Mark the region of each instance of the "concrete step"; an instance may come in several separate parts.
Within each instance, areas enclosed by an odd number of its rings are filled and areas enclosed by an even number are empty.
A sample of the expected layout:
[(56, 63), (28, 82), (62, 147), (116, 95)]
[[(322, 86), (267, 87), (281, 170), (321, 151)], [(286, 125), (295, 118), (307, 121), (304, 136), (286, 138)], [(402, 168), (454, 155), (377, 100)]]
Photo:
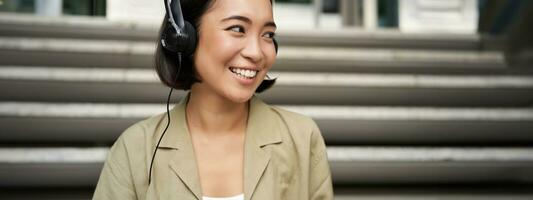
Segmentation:
[(533, 193), (531, 190), (531, 185), (492, 184), (487, 184), (437, 185), (420, 184), (422, 185), (396, 186), (398, 185), (378, 186), (357, 185), (353, 186), (341, 186), (337, 185), (334, 189), (335, 193), (335, 200), (426, 200), (430, 199), (435, 200), (522, 200), (526, 200), (533, 199)]
[(15, 188), (3, 188), (0, 192), (0, 196), (2, 199), (19, 200), (33, 200), (37, 199), (42, 200), (91, 200), (94, 192), (95, 187), (44, 187), (40, 188), (30, 187), (17, 187)]
[[(306, 115), (315, 119), (321, 129), (328, 144), (373, 144), (444, 145), (526, 145), (533, 143), (533, 108), (442, 108), (420, 107), (375, 107), (353, 106), (282, 106), (286, 109)], [(159, 104), (121, 104), (59, 103), (25, 102), (0, 102), (0, 127), (3, 127), (0, 136), (0, 140), (9, 143), (16, 143), (29, 144), (70, 142), (110, 144), (126, 128), (137, 121), (155, 114), (165, 112), (165, 105)]]
[[(311, 30), (290, 30), (280, 28), (277, 32), (277, 39), (282, 46), (325, 46), (348, 47), (393, 48), (418, 49), (422, 48), (433, 49), (476, 50), (481, 49), (482, 44), (492, 40), (473, 34), (418, 34), (402, 33), (398, 30), (383, 30), (371, 31), (346, 29), (336, 30), (323, 29)], [(64, 16), (60, 18), (38, 17), (31, 15), (10, 14), (0, 13), (0, 36), (33, 37), (83, 38), (89, 39), (116, 40), (153, 41), (156, 39), (159, 23), (158, 21), (150, 24), (121, 21), (110, 21), (104, 18), (86, 17)]]
[[(519, 75), (427, 75), (393, 74), (335, 73), (283, 72), (271, 72), (271, 77), (277, 77), (276, 85), (268, 91), (259, 95), (267, 102), (276, 104), (347, 105), (427, 106), (493, 106), (501, 107), (512, 106), (533, 106), (533, 76)], [(96, 68), (30, 67), (26, 66), (0, 66), (0, 100), (5, 101), (77, 102), (122, 102), (145, 103), (159, 103), (165, 101), (169, 90), (160, 83), (154, 70), (142, 69)], [(184, 93), (180, 91), (177, 96), (182, 97)]]
[(474, 34), (455, 34), (407, 33), (403, 33), (396, 29), (392, 30), (372, 30), (374, 31), (351, 29), (332, 30), (326, 29), (320, 29), (311, 31), (277, 31), (277, 36), (278, 42), (284, 46), (310, 46), (333, 47), (378, 48), (399, 49), (430, 49), (453, 50), (460, 50), (458, 51), (470, 50), (474, 51), (482, 49), (485, 43), (497, 43), (496, 39), (489, 38)]
[[(525, 184), (533, 182), (533, 148), (528, 147), (514, 148), (487, 147), (483, 148), (444, 148), (426, 147), (422, 148), (410, 147), (338, 147), (330, 146), (327, 153), (330, 163), (334, 184), (423, 184), (492, 183)], [(0, 187), (40, 187), (44, 186), (51, 187), (69, 186), (73, 187), (92, 186), (96, 184), (108, 147), (92, 148), (67, 148), (0, 148)]]
[[(435, 186), (430, 186), (424, 185), (403, 187), (401, 186), (389, 186), (373, 187), (357, 185), (359, 186), (345, 187), (336, 186), (334, 189), (335, 195), (335, 200), (425, 200), (429, 199), (448, 200), (529, 200), (533, 199), (533, 192), (531, 192), (531, 186), (507, 186), (497, 185), (493, 186), (465, 185), (457, 186), (453, 185)], [(92, 187), (73, 188), (69, 187), (49, 188), (12, 188), (0, 190), (0, 195), (3, 199), (18, 200), (32, 200), (36, 199), (47, 200), (90, 200), (94, 191)]]
[(0, 36), (35, 37), (79, 38), (111, 40), (115, 40), (119, 39), (126, 40), (147, 41), (156, 39), (158, 28), (161, 22), (155, 23), (140, 23), (124, 21), (111, 21), (103, 17), (70, 16), (52, 17), (48, 17), (24, 14), (6, 13), (0, 13)]
[(503, 55), (499, 52), (461, 51), (421, 50), (368, 49), (312, 47), (287, 47), (280, 49), (276, 63), (276, 70), (311, 71), (334, 72), (358, 72), (399, 73), (433, 73), (437, 74), (454, 73), (493, 73), (505, 71), (506, 66)]
[(111, 40), (113, 41), (99, 40), (63, 39), (42, 38), (38, 39), (30, 38), (8, 38), (4, 37), (0, 39), (0, 63), (5, 64), (60, 66), (104, 67), (147, 68), (153, 66), (153, 55), (155, 48), (155, 42), (138, 42)]
[(424, 147), (328, 147), (328, 155), (332, 169), (332, 174), (336, 183), (369, 184), (394, 184), (400, 183), (421, 184), (438, 183), (442, 184), (458, 182), (465, 183), (515, 182), (533, 182), (533, 148), (491, 148), (485, 147), (481, 148), (463, 147), (446, 148)]
[(1, 175), (0, 187), (49, 187), (66, 186), (71, 187), (94, 186), (98, 179), (108, 148), (0, 148), (0, 177)]
[[(499, 52), (424, 50), (365, 49), (359, 48), (319, 47), (286, 46), (280, 48), (276, 63), (274, 65), (273, 69), (280, 71), (363, 72), (418, 73), (498, 73), (505, 72), (506, 68), (503, 55)], [(0, 37), (0, 65), (64, 66), (73, 67), (107, 67), (148, 68), (153, 66), (153, 54), (155, 47), (155, 42), (140, 42), (116, 40), (59, 39), (45, 38), (18, 38)]]

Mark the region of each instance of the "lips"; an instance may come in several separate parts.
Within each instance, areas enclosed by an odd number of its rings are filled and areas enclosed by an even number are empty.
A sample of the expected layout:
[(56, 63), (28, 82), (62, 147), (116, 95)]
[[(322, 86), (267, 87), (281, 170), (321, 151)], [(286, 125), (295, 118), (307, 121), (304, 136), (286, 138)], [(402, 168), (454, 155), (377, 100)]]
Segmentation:
[(231, 67), (229, 68), (231, 72), (243, 78), (250, 79), (252, 79), (256, 77), (258, 70), (254, 70), (245, 68)]

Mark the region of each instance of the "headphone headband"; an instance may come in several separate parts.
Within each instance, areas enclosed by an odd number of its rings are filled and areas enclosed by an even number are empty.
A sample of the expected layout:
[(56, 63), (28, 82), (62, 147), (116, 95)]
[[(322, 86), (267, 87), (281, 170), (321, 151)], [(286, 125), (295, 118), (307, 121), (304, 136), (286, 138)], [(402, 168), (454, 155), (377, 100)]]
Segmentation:
[[(182, 31), (185, 25), (184, 24), (184, 19), (182, 11), (181, 6), (180, 0), (166, 0), (165, 3), (166, 12), (168, 13), (169, 17), (169, 21), (174, 28), (178, 34), (182, 34)], [(178, 1), (178, 3), (175, 2)]]

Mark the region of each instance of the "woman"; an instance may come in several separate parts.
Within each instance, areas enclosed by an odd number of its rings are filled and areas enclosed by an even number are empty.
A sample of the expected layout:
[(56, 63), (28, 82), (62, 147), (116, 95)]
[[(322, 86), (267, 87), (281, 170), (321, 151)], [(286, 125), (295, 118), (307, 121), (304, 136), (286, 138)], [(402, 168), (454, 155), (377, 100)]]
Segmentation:
[[(191, 90), (187, 96), (170, 111), (171, 123), (157, 150), (157, 155), (151, 167), (151, 161), (154, 149), (166, 125), (166, 115), (162, 114), (142, 121), (130, 127), (120, 136), (111, 149), (101, 174), (93, 199), (245, 199), (249, 200), (264, 199), (287, 199), (291, 200), (312, 199), (333, 199), (331, 178), (324, 141), (317, 126), (310, 118), (265, 104), (253, 94), (272, 86), (273, 81), (264, 79), (275, 61), (276, 53), (274, 34), (276, 27), (273, 21), (272, 3), (268, 0), (182, 0), (181, 5), (185, 20), (193, 23), (198, 33), (198, 44), (192, 56), (183, 58), (181, 69), (176, 79), (176, 55), (158, 46), (156, 54), (156, 69), (163, 83), (177, 89)], [(163, 22), (162, 31), (169, 25)]]

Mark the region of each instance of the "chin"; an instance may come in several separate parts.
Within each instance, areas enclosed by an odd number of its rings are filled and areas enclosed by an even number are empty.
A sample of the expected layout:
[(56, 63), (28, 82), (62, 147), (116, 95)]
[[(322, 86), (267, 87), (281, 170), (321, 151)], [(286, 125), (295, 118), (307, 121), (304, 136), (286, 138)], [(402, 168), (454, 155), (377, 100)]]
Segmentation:
[(233, 91), (226, 95), (230, 101), (237, 103), (244, 103), (250, 100), (254, 94), (255, 92), (255, 90), (251, 91), (245, 91), (242, 90), (238, 91)]

